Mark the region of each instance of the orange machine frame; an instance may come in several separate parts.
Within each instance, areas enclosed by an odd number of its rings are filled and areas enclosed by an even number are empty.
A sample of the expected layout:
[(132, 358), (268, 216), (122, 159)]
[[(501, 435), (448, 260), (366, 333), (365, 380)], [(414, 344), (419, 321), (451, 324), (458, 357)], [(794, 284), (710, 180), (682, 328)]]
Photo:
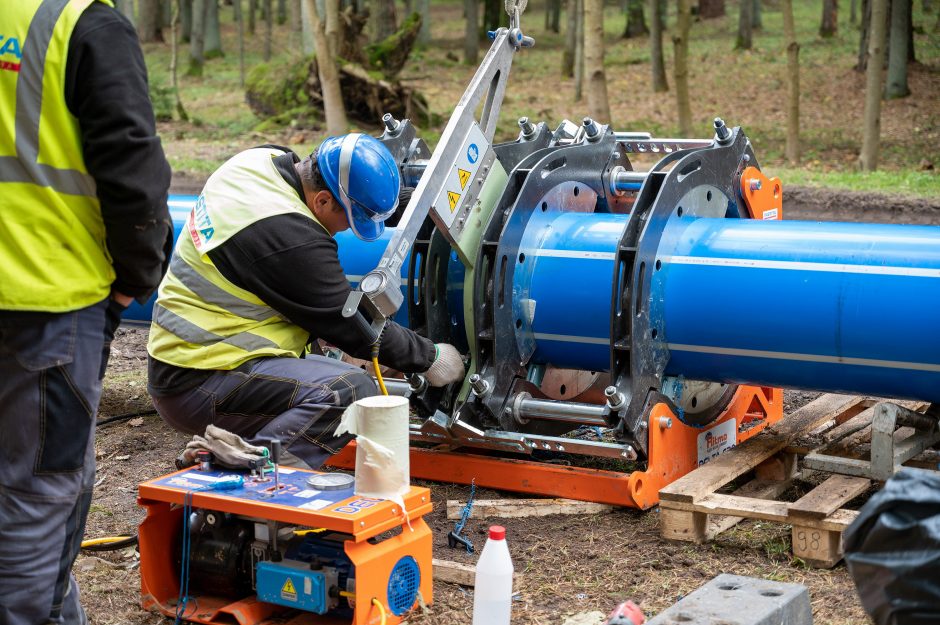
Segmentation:
[[(321, 510), (306, 510), (278, 504), (240, 499), (223, 491), (193, 492), (192, 507), (207, 509), (304, 527), (328, 529), (350, 535), (351, 539), (344, 542), (344, 550), (356, 569), (356, 597), (352, 625), (378, 625), (381, 613), (370, 601), (376, 597), (385, 607), (388, 625), (395, 625), (403, 621), (388, 609), (387, 587), (392, 568), (401, 557), (409, 555), (416, 559), (421, 573), (420, 592), (426, 604), (432, 601), (432, 532), (422, 517), (432, 510), (429, 488), (414, 487), (403, 497), (411, 528), (397, 504), (386, 500), (351, 515), (333, 511), (360, 497), (351, 497)], [(169, 476), (163, 476), (139, 485), (138, 504), (147, 509), (147, 515), (139, 528), (139, 546), (141, 566), (141, 607), (175, 617), (179, 585), (179, 572), (171, 547), (182, 523), (182, 511), (186, 490), (155, 483)], [(351, 621), (308, 613), (300, 613), (282, 606), (260, 602), (253, 596), (238, 601), (202, 595), (192, 603), (192, 612), (185, 615), (186, 621), (211, 625), (341, 625), (348, 625)], [(402, 533), (374, 544), (368, 539), (399, 526)]]
[[(528, 460), (516, 460), (470, 452), (457, 452), (444, 448), (411, 448), (411, 476), (436, 481), (469, 484), (510, 491), (648, 509), (658, 504), (660, 489), (698, 467), (698, 437), (727, 422), (735, 421), (736, 445), (748, 439), (783, 417), (783, 396), (781, 388), (739, 386), (728, 407), (714, 422), (702, 428), (686, 425), (676, 417), (664, 403), (655, 404), (647, 417), (649, 436), (649, 456), (646, 469), (627, 473), (608, 470), (563, 466)], [(355, 464), (355, 445), (351, 444), (330, 460), (330, 465), (341, 468), (352, 468)]]

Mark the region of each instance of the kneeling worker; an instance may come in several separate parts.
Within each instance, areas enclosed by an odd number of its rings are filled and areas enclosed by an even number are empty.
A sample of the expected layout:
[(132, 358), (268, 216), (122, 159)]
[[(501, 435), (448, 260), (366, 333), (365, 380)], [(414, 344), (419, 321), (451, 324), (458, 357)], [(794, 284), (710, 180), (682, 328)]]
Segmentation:
[[(149, 390), (159, 414), (174, 428), (192, 434), (202, 433), (209, 424), (226, 429), (257, 445), (278, 437), (289, 454), (315, 469), (352, 438), (333, 435), (345, 407), (360, 398), (378, 394), (372, 378), (361, 369), (334, 359), (304, 354), (308, 343), (320, 337), (354, 356), (369, 359), (372, 346), (340, 312), (351, 289), (340, 264), (333, 235), (350, 227), (361, 240), (377, 240), (398, 204), (400, 178), (394, 159), (381, 143), (368, 135), (351, 134), (326, 139), (310, 157), (301, 160), (291, 151), (271, 146), (249, 149), (230, 159), (210, 177), (176, 244), (169, 271), (160, 286), (149, 341)], [(422, 371), (431, 385), (442, 386), (462, 378), (465, 369), (460, 355), (452, 345), (436, 344), (389, 320), (382, 335), (379, 354), (382, 364), (407, 373)]]

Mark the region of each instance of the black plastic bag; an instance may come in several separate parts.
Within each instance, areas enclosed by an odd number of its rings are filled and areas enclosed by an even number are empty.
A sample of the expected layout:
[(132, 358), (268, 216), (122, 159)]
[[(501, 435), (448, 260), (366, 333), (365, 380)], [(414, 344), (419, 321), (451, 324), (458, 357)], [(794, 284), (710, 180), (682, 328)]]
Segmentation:
[(844, 534), (845, 559), (864, 607), (878, 625), (940, 625), (940, 474), (932, 471), (905, 468), (886, 482), (884, 489), (873, 496), (861, 509), (859, 515)]

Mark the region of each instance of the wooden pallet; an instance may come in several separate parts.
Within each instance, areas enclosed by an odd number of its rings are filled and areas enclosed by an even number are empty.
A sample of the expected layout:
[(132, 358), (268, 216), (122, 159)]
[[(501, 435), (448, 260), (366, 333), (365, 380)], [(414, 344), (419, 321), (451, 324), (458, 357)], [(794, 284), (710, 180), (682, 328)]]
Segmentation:
[[(759, 435), (677, 480), (660, 491), (661, 531), (664, 538), (696, 542), (705, 542), (745, 518), (782, 522), (792, 525), (792, 546), (794, 555), (813, 566), (827, 568), (834, 566), (842, 557), (842, 532), (857, 517), (857, 511), (842, 509), (843, 505), (866, 490), (872, 482), (863, 478), (833, 475), (795, 502), (779, 501), (775, 499), (790, 487), (797, 470), (797, 455), (783, 451), (798, 438), (825, 426), (837, 427), (869, 407), (862, 398), (843, 395), (827, 394), (818, 398)], [(717, 492), (739, 477), (753, 471), (756, 478), (730, 494)]]

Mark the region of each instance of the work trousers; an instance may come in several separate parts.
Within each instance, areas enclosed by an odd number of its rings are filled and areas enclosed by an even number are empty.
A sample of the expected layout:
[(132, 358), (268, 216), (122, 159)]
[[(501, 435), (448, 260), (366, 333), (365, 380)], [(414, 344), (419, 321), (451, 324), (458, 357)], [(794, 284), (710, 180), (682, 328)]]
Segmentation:
[(153, 401), (158, 412), (169, 425), (188, 434), (202, 434), (209, 423), (233, 432), (252, 444), (266, 446), (273, 439), (280, 439), (283, 449), (310, 468), (319, 468), (330, 456), (344, 447), (353, 437), (347, 434), (339, 437), (333, 435), (346, 407), (358, 399), (378, 394), (373, 379), (361, 369), (344, 362), (322, 356), (309, 356), (305, 358), (258, 358), (230, 371), (217, 371), (197, 387), (172, 396), (154, 396)]
[(106, 321), (107, 302), (65, 314), (0, 312), (0, 625), (79, 624), (87, 623), (71, 568), (80, 547), (91, 499), (95, 473), (94, 424), (101, 391), (101, 377), (106, 333), (114, 333)]

